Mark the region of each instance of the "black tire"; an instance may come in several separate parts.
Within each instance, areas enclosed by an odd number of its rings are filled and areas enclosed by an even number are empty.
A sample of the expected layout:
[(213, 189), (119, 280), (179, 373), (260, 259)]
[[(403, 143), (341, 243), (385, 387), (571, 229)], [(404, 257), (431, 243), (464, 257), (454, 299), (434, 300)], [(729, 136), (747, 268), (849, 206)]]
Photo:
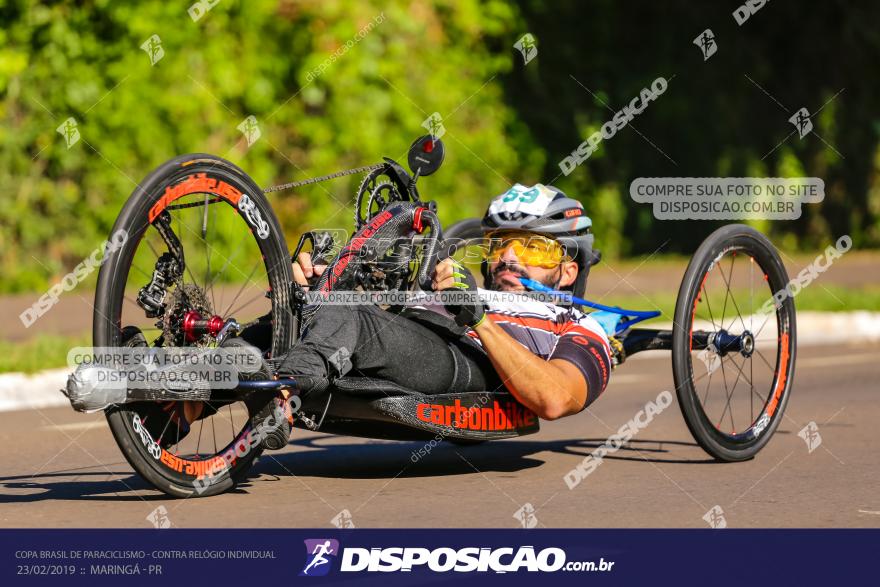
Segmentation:
[[(767, 444), (780, 423), (791, 393), (795, 370), (796, 338), (795, 305), (790, 295), (774, 308), (767, 305), (774, 292), (784, 291), (789, 280), (784, 266), (774, 246), (765, 236), (749, 226), (736, 224), (722, 227), (707, 237), (691, 259), (679, 290), (674, 317), (672, 358), (674, 380), (680, 408), (689, 429), (697, 443), (710, 455), (722, 461), (740, 461), (752, 458)], [(714, 349), (702, 350), (698, 356), (692, 348), (692, 335), (695, 323), (707, 323), (711, 317), (711, 325), (707, 329), (745, 335), (753, 341), (753, 352), (712, 353)], [(740, 381), (747, 381), (749, 413), (749, 426), (737, 432), (732, 402)], [(711, 409), (709, 398), (713, 377), (720, 367), (725, 395), (719, 401), (726, 401), (720, 420), (715, 424), (716, 410)], [(708, 281), (718, 282), (719, 272), (722, 286), (727, 288), (720, 323), (711, 309), (711, 298), (719, 299), (721, 294), (709, 290)], [(746, 306), (741, 294), (742, 309), (737, 301), (733, 279), (742, 277), (749, 285), (749, 312), (743, 316)], [(776, 319), (776, 362), (768, 360), (761, 348), (769, 354), (772, 347), (772, 323)], [(758, 288), (758, 302), (771, 312), (755, 314), (755, 281), (765, 284)], [(731, 320), (729, 329), (725, 329), (728, 299), (732, 300), (736, 313)], [(707, 372), (695, 377), (695, 358), (702, 358)], [(767, 344), (757, 344), (766, 326), (771, 337)], [(741, 395), (736, 397), (740, 413), (745, 411), (746, 399)], [(728, 385), (727, 370), (737, 378), (733, 386)], [(729, 416), (730, 434), (720, 428), (729, 424), (725, 416)], [(760, 370), (757, 377), (754, 371), (756, 364)], [(770, 381), (769, 386), (762, 386), (763, 380)], [(755, 417), (755, 404), (761, 406)], [(735, 268), (737, 257), (743, 261)], [(761, 273), (755, 277), (756, 264)], [(762, 370), (766, 375), (758, 380)], [(742, 358), (742, 367), (736, 360)]]
[[(128, 279), (137, 250), (150, 226), (149, 214), (172, 186), (177, 186), (184, 194), (214, 194), (218, 206), (229, 206), (236, 212), (218, 211), (233, 224), (239, 216), (244, 224), (240, 238), (245, 245), (261, 253), (272, 300), (259, 303), (271, 304), (271, 332), (267, 338), (271, 356), (285, 352), (291, 345), (295, 326), (288, 302), (292, 273), (289, 253), (280, 225), (261, 189), (238, 167), (220, 158), (204, 154), (189, 154), (170, 160), (153, 171), (130, 196), (116, 220), (112, 235), (123, 229), (129, 235), (124, 245), (105, 260), (98, 277), (93, 324), (93, 344), (101, 348), (120, 345), (123, 325), (121, 321)], [(225, 492), (244, 479), (261, 450), (258, 444), (216, 475), (211, 475), (210, 484), (201, 486), (197, 492), (194, 482), (199, 476), (186, 470), (199, 471), (189, 461), (177, 462), (172, 460), (151, 436), (152, 444), (134, 430), (138, 403), (113, 406), (106, 414), (113, 436), (126, 459), (139, 475), (159, 490), (173, 497), (204, 497)], [(214, 454), (213, 459), (219, 458), (250, 432), (250, 424), (248, 420), (235, 436), (236, 425), (231, 427), (230, 436), (235, 435), (233, 441)], [(218, 180), (213, 186), (205, 183), (194, 184), (195, 174), (204, 174), (210, 180)], [(238, 191), (237, 205), (220, 193), (233, 194)], [(257, 247), (249, 243), (245, 227), (251, 231)], [(213, 293), (214, 275), (205, 276)], [(255, 207), (250, 209), (242, 198), (246, 195)], [(211, 249), (206, 243), (209, 270)], [(247, 407), (253, 412), (263, 406)], [(145, 278), (137, 274), (134, 283)], [(208, 205), (206, 195), (205, 212), (206, 220)], [(262, 218), (264, 225), (253, 218)], [(242, 207), (251, 210), (247, 215)], [(186, 191), (192, 185), (193, 191)]]
[(472, 239), (481, 238), (482, 234), (481, 227), (481, 219), (477, 218), (469, 218), (454, 223), (443, 231), (443, 236), (445, 241), (449, 241), (452, 239)]
[(447, 438), (446, 440), (452, 444), (462, 447), (471, 447), (483, 444), (488, 441), (482, 440), (459, 439), (457, 438)]

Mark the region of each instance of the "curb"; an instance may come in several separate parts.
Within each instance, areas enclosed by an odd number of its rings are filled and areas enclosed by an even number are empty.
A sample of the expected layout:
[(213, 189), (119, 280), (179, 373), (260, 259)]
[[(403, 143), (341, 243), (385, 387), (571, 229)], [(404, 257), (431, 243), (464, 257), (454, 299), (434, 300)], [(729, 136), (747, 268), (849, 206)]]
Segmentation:
[(14, 373), (0, 374), (0, 411), (5, 411), (46, 408), (70, 405), (67, 399), (60, 391), (66, 384), (70, 369), (65, 368), (51, 369), (32, 374)]

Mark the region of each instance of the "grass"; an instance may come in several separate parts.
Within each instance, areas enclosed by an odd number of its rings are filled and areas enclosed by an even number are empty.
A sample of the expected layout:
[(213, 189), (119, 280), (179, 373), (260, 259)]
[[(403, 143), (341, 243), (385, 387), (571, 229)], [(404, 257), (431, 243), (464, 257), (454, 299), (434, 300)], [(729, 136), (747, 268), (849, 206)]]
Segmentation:
[(46, 369), (62, 367), (67, 364), (67, 354), (73, 347), (82, 346), (91, 346), (91, 337), (88, 333), (78, 337), (73, 337), (50, 335), (40, 335), (27, 341), (19, 342), (0, 340), (0, 373), (15, 372), (32, 373)]
[[(824, 286), (817, 284), (800, 291), (795, 298), (796, 311), (811, 311), (836, 312), (862, 310), (880, 311), (880, 285), (853, 289), (836, 286)], [(613, 294), (605, 299), (589, 299), (608, 305), (637, 310), (659, 310), (664, 313), (656, 320), (671, 321), (674, 314), (676, 298), (675, 292), (657, 292), (643, 295), (632, 293), (621, 295)], [(738, 301), (748, 300), (748, 292), (733, 292)], [(741, 305), (743, 312), (748, 311)], [(756, 312), (759, 307), (756, 300)]]

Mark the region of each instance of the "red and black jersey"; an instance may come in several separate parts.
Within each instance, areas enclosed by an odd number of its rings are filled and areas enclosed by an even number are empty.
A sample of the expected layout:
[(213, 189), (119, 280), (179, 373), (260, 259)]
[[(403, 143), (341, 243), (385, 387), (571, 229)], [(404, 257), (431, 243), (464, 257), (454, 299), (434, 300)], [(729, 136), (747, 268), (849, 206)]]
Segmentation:
[[(595, 401), (607, 386), (611, 369), (611, 350), (607, 336), (596, 320), (581, 311), (535, 300), (524, 295), (480, 289), (479, 294), (487, 309), (487, 319), (491, 319), (513, 338), (538, 356), (546, 360), (561, 359), (568, 361), (578, 368), (587, 382), (588, 392), (587, 405)], [(426, 305), (426, 309), (446, 314), (442, 306)], [(476, 343), (482, 345), (475, 331), (469, 329), (467, 334)]]

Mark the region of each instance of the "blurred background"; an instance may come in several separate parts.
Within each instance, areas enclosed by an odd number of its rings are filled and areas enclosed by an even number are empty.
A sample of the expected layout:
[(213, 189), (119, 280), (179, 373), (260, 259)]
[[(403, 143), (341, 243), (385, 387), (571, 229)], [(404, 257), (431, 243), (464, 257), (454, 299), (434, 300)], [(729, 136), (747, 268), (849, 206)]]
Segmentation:
[[(880, 79), (875, 72), (880, 59), (880, 5), (870, 1), (808, 3), (778, 0), (764, 5), (740, 25), (733, 15), (740, 3), (462, 0), (406, 2), (261, 0), (257, 1), (111, 2), (0, 2), (0, 187), (0, 308), (13, 325), (0, 342), (0, 370), (34, 370), (75, 341), (87, 341), (95, 273), (62, 298), (62, 307), (26, 331), (17, 315), (105, 240), (124, 201), (147, 173), (172, 156), (189, 152), (215, 153), (237, 163), (263, 187), (401, 156), (432, 113), (441, 115), (447, 152), (444, 169), (421, 183), (422, 196), (438, 201), (444, 224), (482, 213), (490, 198), (515, 183), (551, 182), (585, 204), (609, 271), (593, 270), (590, 293), (601, 301), (670, 309), (689, 254), (721, 222), (656, 221), (649, 206), (631, 201), (628, 184), (637, 177), (722, 176), (821, 177), (827, 188), (824, 202), (805, 206), (800, 220), (753, 222), (779, 245), (793, 274), (842, 235), (851, 235), (854, 250), (798, 299), (799, 308), (836, 311), (880, 308), (876, 248), (880, 243)], [(310, 228), (351, 228), (353, 198), (359, 175), (269, 196), (290, 243)], [(570, 175), (560, 176), (559, 162), (660, 75), (668, 80), (668, 89)], [(802, 106), (811, 113), (814, 132), (800, 139), (788, 119)], [(707, 60), (694, 41), (707, 27), (713, 32), (718, 51)], [(238, 126), (253, 116), (261, 135), (250, 145)], [(526, 34), (533, 36), (535, 53), (527, 59), (514, 45)], [(72, 117), (79, 140), (70, 143)]]

